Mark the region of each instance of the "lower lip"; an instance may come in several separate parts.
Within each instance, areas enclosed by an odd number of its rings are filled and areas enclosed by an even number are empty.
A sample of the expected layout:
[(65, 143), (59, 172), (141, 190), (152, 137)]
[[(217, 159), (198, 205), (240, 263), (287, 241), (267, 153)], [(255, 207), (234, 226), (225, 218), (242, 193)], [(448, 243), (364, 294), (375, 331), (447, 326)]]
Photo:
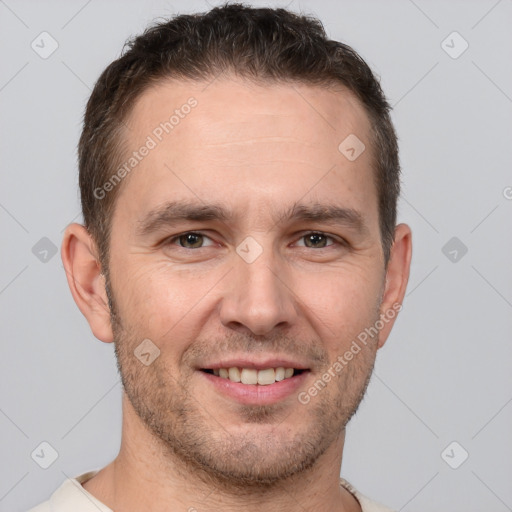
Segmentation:
[(219, 377), (202, 371), (199, 371), (220, 393), (233, 399), (243, 404), (256, 405), (261, 405), (272, 404), (284, 399), (297, 392), (303, 384), (310, 371), (304, 371), (297, 375), (269, 385), (251, 385), (234, 382), (226, 378)]

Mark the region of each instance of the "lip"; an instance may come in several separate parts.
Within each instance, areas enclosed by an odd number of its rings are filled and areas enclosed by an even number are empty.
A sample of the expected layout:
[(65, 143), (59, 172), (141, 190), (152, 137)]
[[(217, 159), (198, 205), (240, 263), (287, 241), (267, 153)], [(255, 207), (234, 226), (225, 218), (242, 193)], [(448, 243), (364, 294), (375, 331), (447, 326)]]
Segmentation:
[(300, 370), (310, 370), (308, 366), (296, 361), (291, 361), (290, 359), (280, 358), (265, 359), (257, 361), (253, 359), (241, 358), (230, 358), (232, 359), (227, 359), (220, 362), (211, 362), (201, 366), (200, 369), (217, 369), (224, 368), (228, 369), (232, 367), (244, 368), (261, 370), (265, 369), (282, 367), (287, 368), (292, 368)]
[[(217, 392), (224, 396), (246, 405), (266, 405), (276, 403), (285, 399), (292, 395), (297, 393), (300, 388), (308, 377), (310, 371), (304, 371), (299, 374), (275, 383), (267, 385), (248, 385), (234, 382), (226, 378), (224, 378), (198, 370), (198, 371)], [(255, 366), (240, 366), (244, 368), (253, 367)], [(274, 366), (264, 366), (265, 369)], [(217, 368), (226, 368), (224, 365)], [(230, 366), (238, 366), (238, 364), (233, 364)], [(276, 366), (284, 366), (282, 363)]]

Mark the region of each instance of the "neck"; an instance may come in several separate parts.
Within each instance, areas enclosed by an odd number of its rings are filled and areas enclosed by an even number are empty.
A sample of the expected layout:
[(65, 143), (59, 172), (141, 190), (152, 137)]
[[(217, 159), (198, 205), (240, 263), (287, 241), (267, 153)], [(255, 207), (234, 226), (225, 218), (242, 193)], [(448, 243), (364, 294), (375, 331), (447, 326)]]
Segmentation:
[(142, 423), (123, 394), (123, 433), (120, 451), (115, 460), (84, 484), (84, 488), (112, 510), (126, 512), (134, 512), (145, 508), (157, 512), (170, 510), (186, 510), (192, 512), (222, 511), (227, 512), (243, 510), (250, 512), (265, 510), (271, 512), (295, 512), (298, 508), (305, 511), (352, 512), (361, 510), (357, 501), (350, 493), (340, 486), (339, 477), (345, 435), (344, 431), (310, 469), (266, 487), (230, 487), (228, 483), (219, 481), (206, 472), (169, 454), (160, 440), (155, 438)]

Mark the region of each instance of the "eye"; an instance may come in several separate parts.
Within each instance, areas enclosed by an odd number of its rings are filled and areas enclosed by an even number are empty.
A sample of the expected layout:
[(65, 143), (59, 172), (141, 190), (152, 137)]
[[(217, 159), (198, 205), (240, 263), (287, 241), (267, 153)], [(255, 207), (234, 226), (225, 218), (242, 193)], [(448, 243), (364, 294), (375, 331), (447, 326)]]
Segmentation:
[(178, 245), (183, 248), (190, 249), (196, 249), (204, 247), (213, 245), (213, 241), (208, 237), (200, 233), (193, 232), (189, 232), (177, 236), (169, 240), (169, 244), (174, 245)]
[[(303, 246), (307, 247), (312, 248), (324, 248), (328, 246), (333, 245), (334, 241), (332, 237), (326, 235), (326, 234), (318, 232), (312, 232), (305, 235), (301, 237), (300, 241), (305, 241)], [(302, 246), (299, 242), (298, 244), (300, 246)]]

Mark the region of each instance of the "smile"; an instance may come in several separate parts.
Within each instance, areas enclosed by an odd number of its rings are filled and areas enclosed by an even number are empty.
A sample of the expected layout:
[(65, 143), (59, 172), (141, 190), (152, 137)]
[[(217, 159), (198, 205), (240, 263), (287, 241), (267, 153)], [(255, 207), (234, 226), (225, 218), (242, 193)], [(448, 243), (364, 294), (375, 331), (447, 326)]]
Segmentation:
[(247, 405), (268, 405), (277, 403), (296, 395), (305, 385), (306, 381), (311, 372), (308, 368), (294, 368), (290, 366), (276, 366), (258, 365), (258, 368), (231, 364), (219, 366), (215, 368), (202, 368), (197, 373), (205, 378), (212, 390), (225, 398)]
[(262, 369), (231, 367), (229, 368), (203, 369), (204, 372), (209, 373), (224, 379), (228, 379), (233, 382), (248, 385), (257, 385), (264, 386), (273, 384), (290, 378), (305, 371), (301, 369), (287, 368), (283, 367), (269, 368)]

